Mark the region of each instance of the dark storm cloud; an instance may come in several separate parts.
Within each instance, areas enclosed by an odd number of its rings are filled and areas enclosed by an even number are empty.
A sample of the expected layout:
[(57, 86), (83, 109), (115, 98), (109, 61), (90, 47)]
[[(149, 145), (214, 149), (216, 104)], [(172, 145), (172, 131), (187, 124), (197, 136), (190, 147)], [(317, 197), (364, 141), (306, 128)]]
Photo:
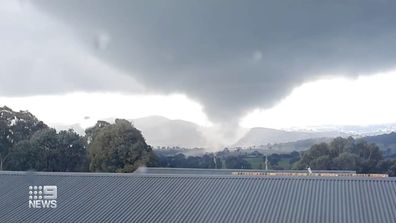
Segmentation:
[(211, 119), (217, 121), (235, 120), (248, 109), (271, 106), (284, 97), (295, 87), (306, 81), (318, 78), (322, 75), (343, 75), (356, 76), (393, 69), (396, 63), (396, 6), (394, 1), (341, 1), (337, 0), (327, 1), (215, 1), (211, 0), (203, 1), (108, 1), (104, 0), (92, 1), (76, 0), (54, 1), (40, 0), (34, 2), (45, 12), (54, 16), (74, 28), (92, 49), (93, 53), (105, 61), (128, 72), (133, 72), (136, 79), (152, 89), (162, 92), (183, 92), (202, 103)]
[[(34, 8), (28, 1), (1, 1), (0, 8), (0, 96), (24, 96), (46, 94), (60, 94), (75, 91), (116, 91), (141, 92), (145, 89), (131, 77), (115, 67), (104, 63), (82, 47), (81, 40), (73, 35), (69, 28)], [(103, 49), (108, 41), (103, 33), (100, 41)]]

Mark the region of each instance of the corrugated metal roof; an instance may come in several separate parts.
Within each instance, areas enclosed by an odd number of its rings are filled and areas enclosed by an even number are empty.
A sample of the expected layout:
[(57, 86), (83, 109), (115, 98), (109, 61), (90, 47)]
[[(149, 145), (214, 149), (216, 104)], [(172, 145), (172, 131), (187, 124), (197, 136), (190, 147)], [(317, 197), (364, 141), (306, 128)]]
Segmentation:
[[(249, 176), (168, 174), (164, 175), (148, 174), (115, 174), (73, 173), (42, 173), (0, 172), (0, 222), (270, 222), (277, 223), (290, 222), (319, 223), (334, 222), (363, 223), (368, 222), (387, 223), (396, 222), (396, 179), (390, 178), (374, 179), (370, 178), (320, 177), (259, 177)], [(28, 208), (28, 185), (56, 185), (58, 189), (57, 208), (53, 209), (38, 209)]]

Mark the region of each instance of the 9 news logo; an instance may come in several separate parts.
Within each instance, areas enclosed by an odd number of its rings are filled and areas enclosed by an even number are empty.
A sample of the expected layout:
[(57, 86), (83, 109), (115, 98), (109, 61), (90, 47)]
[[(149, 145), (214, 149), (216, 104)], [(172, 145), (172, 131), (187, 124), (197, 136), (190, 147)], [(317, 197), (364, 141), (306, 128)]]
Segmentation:
[(29, 186), (29, 208), (56, 208), (57, 206), (57, 186), (50, 185), (46, 185), (44, 186)]

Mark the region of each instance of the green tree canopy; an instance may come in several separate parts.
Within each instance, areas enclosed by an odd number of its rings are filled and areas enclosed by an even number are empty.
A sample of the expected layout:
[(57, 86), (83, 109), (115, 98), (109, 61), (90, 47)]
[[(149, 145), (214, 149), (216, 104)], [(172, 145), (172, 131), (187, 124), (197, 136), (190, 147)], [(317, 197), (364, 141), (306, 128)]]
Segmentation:
[(155, 157), (150, 146), (146, 144), (145, 140), (140, 131), (135, 128), (129, 121), (121, 119), (117, 119), (113, 125), (102, 121), (97, 123), (93, 128), (87, 130), (87, 135), (89, 143), (88, 147), (90, 158), (90, 165), (89, 167), (91, 171), (116, 172), (132, 172), (140, 166), (143, 165), (153, 165)]
[(240, 156), (228, 156), (225, 160), (225, 164), (226, 168), (231, 169), (251, 169), (251, 164)]
[(11, 149), (9, 158), (6, 163), (7, 169), (14, 170), (26, 170), (49, 171), (59, 171), (63, 172), (68, 171), (87, 171), (88, 167), (87, 154), (84, 139), (72, 130), (66, 131), (62, 131), (58, 134), (55, 129), (48, 128), (38, 131), (28, 140), (24, 140), (19, 142)]
[(377, 145), (361, 140), (355, 140), (351, 137), (345, 138), (338, 137), (329, 143), (322, 143), (314, 145), (307, 151), (303, 152), (301, 160), (297, 162), (296, 167), (298, 169), (304, 169), (308, 167), (318, 170), (322, 169), (333, 170), (354, 170), (360, 173), (373, 173), (386, 172), (393, 176), (395, 173), (393, 169), (396, 165), (395, 160), (384, 160), (382, 153)]
[(3, 170), (3, 165), (8, 158), (9, 158), (12, 147), (23, 140), (27, 140), (36, 132), (44, 129), (48, 129), (47, 125), (40, 121), (34, 116), (30, 113), (25, 111), (16, 112), (7, 107), (0, 107), (0, 170)]

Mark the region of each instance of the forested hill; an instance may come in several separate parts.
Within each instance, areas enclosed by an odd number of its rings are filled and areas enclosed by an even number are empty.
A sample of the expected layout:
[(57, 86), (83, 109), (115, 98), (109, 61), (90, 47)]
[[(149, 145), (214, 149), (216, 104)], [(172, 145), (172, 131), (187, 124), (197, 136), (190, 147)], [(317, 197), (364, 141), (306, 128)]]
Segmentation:
[(379, 144), (385, 146), (392, 146), (392, 145), (396, 146), (396, 132), (392, 132), (388, 134), (387, 134), (372, 136), (368, 136), (363, 138), (364, 140), (368, 142), (373, 143)]
[(362, 139), (370, 143), (375, 143), (383, 152), (384, 150), (384, 155), (388, 156), (388, 157), (396, 159), (396, 132), (392, 132), (392, 133), (380, 135), (364, 137)]
[(310, 139), (323, 138), (330, 138), (341, 137), (339, 136), (346, 137), (350, 135), (340, 132), (335, 132), (327, 131), (329, 132), (299, 131), (287, 131), (267, 128), (257, 127), (249, 130), (244, 137), (243, 137), (233, 146), (238, 147), (242, 147), (257, 146), (271, 144), (275, 144), (293, 142)]

